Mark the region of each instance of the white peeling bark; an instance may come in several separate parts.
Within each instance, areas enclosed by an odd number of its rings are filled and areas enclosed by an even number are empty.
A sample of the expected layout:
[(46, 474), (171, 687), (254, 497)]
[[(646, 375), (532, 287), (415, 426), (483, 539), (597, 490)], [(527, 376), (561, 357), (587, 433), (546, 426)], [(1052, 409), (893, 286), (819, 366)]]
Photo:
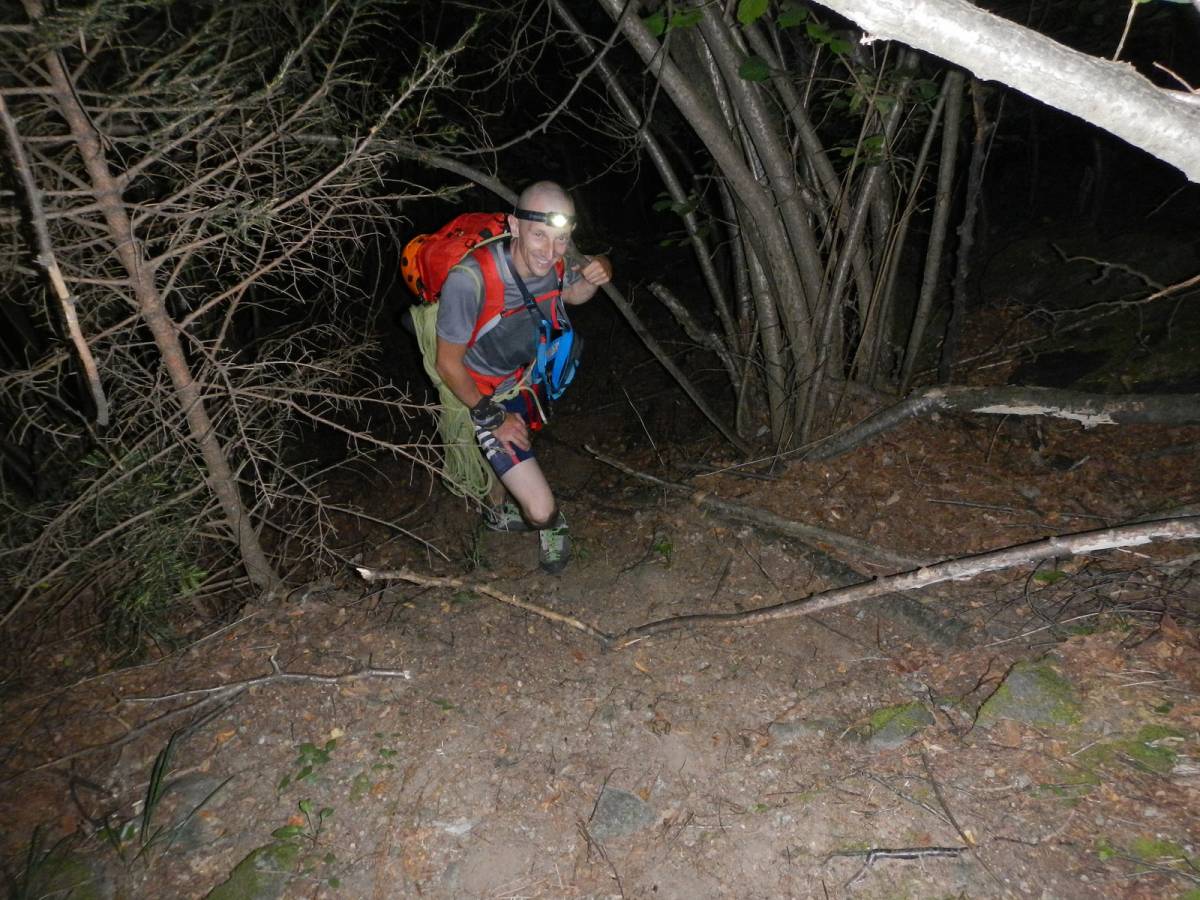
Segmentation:
[(873, 39), (896, 40), (966, 68), (982, 79), (1001, 82), (1046, 104), (1079, 117), (1115, 135), (1181, 170), (1190, 181), (1200, 182), (1200, 95), (1158, 88), (1128, 64), (1104, 60), (1068, 48), (1028, 28), (986, 12), (963, 0), (821, 0), (821, 5), (856, 22)]

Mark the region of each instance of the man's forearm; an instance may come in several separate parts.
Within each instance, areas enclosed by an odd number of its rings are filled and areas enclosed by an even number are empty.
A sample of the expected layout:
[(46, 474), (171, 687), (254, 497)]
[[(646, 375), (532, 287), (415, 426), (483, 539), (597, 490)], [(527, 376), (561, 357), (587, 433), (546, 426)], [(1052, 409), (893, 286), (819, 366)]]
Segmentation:
[(436, 367), (439, 376), (457, 399), (469, 408), (474, 407), (483, 396), (463, 361), (466, 351), (466, 346), (450, 344), (439, 339)]
[(598, 286), (584, 281), (577, 281), (566, 287), (562, 293), (562, 298), (565, 303), (569, 305), (579, 305), (586, 302), (592, 298), (598, 290)]

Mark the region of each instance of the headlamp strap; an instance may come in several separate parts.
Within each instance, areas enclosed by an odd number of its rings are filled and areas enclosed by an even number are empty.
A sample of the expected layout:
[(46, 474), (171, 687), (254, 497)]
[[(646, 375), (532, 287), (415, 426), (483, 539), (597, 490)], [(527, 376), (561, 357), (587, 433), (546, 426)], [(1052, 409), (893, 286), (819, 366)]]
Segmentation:
[(517, 207), (514, 211), (514, 216), (519, 219), (547, 224), (557, 228), (574, 226), (576, 219), (575, 215), (552, 211), (546, 212), (526, 209)]

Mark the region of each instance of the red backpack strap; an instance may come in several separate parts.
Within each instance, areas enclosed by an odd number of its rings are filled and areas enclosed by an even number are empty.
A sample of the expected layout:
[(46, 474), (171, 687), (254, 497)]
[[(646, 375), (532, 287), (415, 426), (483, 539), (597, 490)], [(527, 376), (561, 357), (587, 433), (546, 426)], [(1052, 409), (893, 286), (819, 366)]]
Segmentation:
[(504, 284), (493, 254), (488, 247), (481, 247), (471, 253), (479, 265), (483, 282), (483, 302), (473, 330), (467, 344), (468, 348), (474, 344), (484, 326), (493, 319), (503, 314), (504, 306)]

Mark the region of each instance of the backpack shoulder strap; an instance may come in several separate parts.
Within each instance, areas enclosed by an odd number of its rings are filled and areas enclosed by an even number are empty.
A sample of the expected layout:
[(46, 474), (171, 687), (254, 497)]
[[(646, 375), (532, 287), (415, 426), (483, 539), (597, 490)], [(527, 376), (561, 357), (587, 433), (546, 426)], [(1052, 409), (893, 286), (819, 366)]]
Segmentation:
[(483, 281), (483, 302), (468, 344), (468, 348), (473, 345), (485, 324), (504, 312), (504, 283), (490, 247), (485, 246), (474, 249), (471, 254), (479, 265)]

